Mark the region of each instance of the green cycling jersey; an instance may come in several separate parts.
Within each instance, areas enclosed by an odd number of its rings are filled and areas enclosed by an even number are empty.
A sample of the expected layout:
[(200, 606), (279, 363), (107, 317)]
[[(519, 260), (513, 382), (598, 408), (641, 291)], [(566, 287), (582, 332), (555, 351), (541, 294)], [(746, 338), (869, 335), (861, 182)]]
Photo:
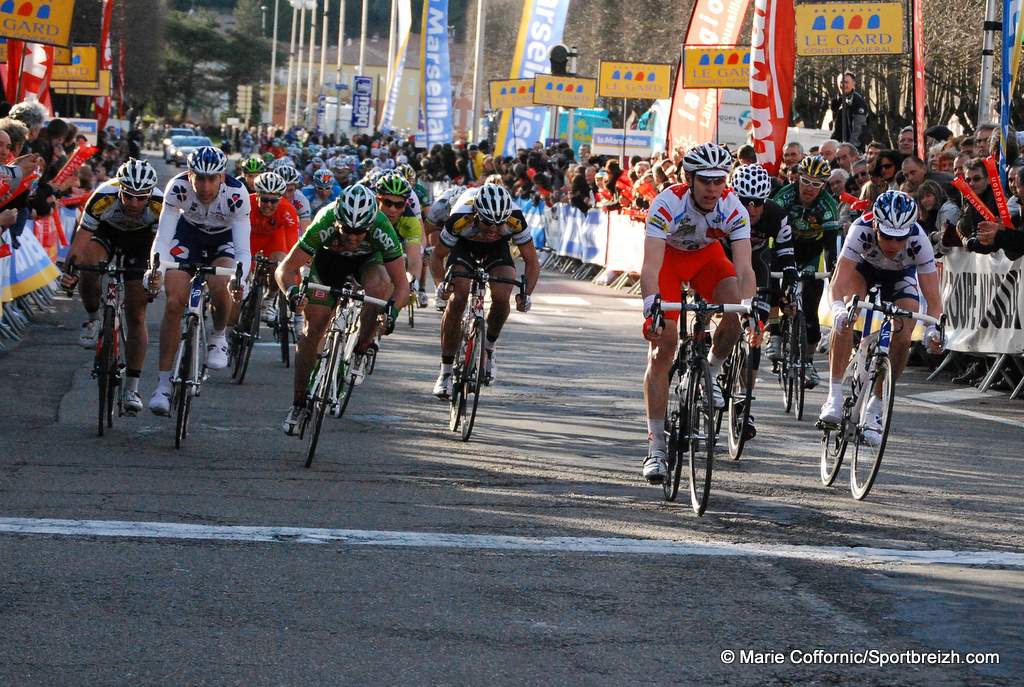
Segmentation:
[(344, 235), (335, 225), (334, 203), (321, 209), (299, 240), (299, 247), (313, 257), (321, 250), (329, 250), (342, 257), (365, 258), (376, 262), (385, 263), (403, 257), (404, 253), (398, 234), (382, 211), (378, 211), (373, 227), (360, 238), (355, 235)]

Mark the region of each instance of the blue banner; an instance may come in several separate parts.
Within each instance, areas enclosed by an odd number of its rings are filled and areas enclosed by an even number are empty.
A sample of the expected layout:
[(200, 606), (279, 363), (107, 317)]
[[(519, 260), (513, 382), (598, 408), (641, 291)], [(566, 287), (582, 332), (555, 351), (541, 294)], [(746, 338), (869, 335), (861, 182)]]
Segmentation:
[(452, 103), (448, 35), (448, 0), (428, 0), (424, 6), (421, 36), (421, 90), (422, 110), (424, 118), (425, 144), (428, 149), (435, 144), (449, 143), (453, 141)]
[(353, 82), (352, 106), (351, 119), (351, 127), (355, 129), (362, 129), (371, 127), (371, 100), (373, 84), (373, 78), (364, 76), (355, 76)]
[(1000, 109), (1001, 153), (999, 157), (999, 168), (1004, 188), (1006, 187), (1006, 144), (1009, 133), (1011, 114), (1011, 103), (1013, 88), (1012, 68), (1013, 54), (1019, 47), (1020, 38), (1016, 34), (1021, 6), (1021, 0), (1004, 0), (1002, 21), (1003, 29), (1001, 52), (1001, 86)]
[[(510, 75), (510, 79), (531, 79), (536, 75), (550, 72), (549, 54), (552, 47), (562, 42), (565, 23), (570, 0), (524, 0), (522, 16)], [(544, 126), (548, 112), (546, 106), (508, 109), (502, 113), (496, 148), (502, 156), (515, 156), (517, 148), (527, 148), (545, 138)]]

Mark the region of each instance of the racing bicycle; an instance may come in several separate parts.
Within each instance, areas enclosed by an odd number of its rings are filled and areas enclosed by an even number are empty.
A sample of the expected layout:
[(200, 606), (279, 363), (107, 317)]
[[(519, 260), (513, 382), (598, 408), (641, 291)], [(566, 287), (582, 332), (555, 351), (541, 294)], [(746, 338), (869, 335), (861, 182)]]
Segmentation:
[[(809, 362), (806, 319), (802, 303), (802, 294), (804, 281), (823, 280), (829, 277), (829, 273), (822, 272), (808, 273), (801, 272), (800, 276), (787, 290), (780, 335), (782, 344), (780, 361), (773, 361), (773, 368), (782, 394), (783, 406), (786, 413), (794, 412), (797, 420), (802, 420), (805, 403), (806, 372)], [(772, 279), (782, 279), (782, 272), (770, 272)], [(812, 316), (817, 317), (816, 312)]]

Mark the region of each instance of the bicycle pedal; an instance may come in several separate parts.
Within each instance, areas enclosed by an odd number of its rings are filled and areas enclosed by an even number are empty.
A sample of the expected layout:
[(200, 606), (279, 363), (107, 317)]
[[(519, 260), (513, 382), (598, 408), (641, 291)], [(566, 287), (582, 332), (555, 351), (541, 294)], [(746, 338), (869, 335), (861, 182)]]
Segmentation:
[(825, 421), (819, 419), (815, 424), (815, 428), (825, 431), (832, 432), (840, 430), (840, 425), (836, 423), (825, 422)]

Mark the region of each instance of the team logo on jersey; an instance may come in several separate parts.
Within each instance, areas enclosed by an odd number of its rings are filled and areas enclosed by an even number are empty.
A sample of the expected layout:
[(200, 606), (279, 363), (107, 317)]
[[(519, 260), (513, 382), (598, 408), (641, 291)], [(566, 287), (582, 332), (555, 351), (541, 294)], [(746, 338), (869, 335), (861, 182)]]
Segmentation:
[(180, 244), (178, 240), (174, 239), (172, 242), (171, 247), (169, 251), (172, 257), (180, 261), (186, 261), (189, 256), (189, 251), (187, 247)]
[(709, 226), (706, 231), (707, 238), (716, 240), (726, 238), (730, 233), (718, 227), (713, 227)]
[(185, 186), (180, 184), (176, 184), (172, 189), (172, 193), (179, 202), (182, 202), (186, 200), (188, 194), (188, 190)]
[(90, 209), (96, 214), (100, 214), (108, 210), (113, 204), (116, 197), (112, 195), (105, 195), (97, 198)]
[(230, 196), (228, 200), (228, 205), (229, 209), (233, 212), (241, 207), (243, 203), (241, 194), (235, 193)]

